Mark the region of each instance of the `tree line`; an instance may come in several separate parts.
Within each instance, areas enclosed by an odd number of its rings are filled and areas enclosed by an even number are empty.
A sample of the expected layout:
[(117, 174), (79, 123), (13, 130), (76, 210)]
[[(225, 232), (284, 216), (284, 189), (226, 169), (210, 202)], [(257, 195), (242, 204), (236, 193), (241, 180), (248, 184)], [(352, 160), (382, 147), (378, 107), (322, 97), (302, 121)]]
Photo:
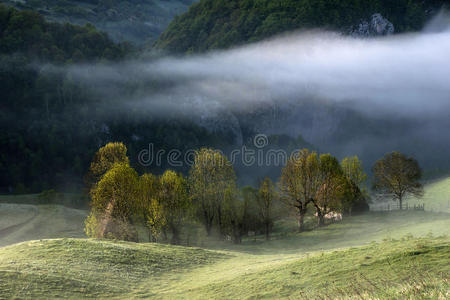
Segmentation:
[[(172, 170), (167, 170), (160, 176), (149, 173), (140, 175), (130, 166), (126, 146), (122, 143), (110, 143), (98, 150), (91, 164), (89, 172), (86, 176), (86, 182), (90, 190), (91, 202), (91, 212), (86, 221), (85, 232), (91, 237), (138, 241), (136, 224), (144, 224), (147, 228), (150, 241), (169, 241), (174, 244), (181, 244), (181, 234), (186, 223), (193, 220), (200, 223), (204, 228), (206, 235), (211, 236), (214, 232), (224, 239), (228, 238), (235, 243), (241, 243), (242, 237), (250, 233), (263, 234), (269, 240), (275, 220), (279, 215), (277, 208), (282, 202), (289, 213), (294, 213), (298, 221), (298, 232), (305, 231), (304, 221), (307, 210), (314, 210), (318, 226), (323, 226), (327, 216), (331, 214), (350, 215), (355, 212), (359, 213), (368, 209), (367, 199), (368, 195), (364, 183), (367, 177), (363, 170), (362, 164), (358, 157), (347, 157), (340, 162), (334, 156), (304, 149), (292, 155), (282, 170), (279, 182), (275, 183), (268, 177), (261, 180), (257, 189), (249, 186), (241, 188), (237, 187), (235, 170), (225, 155), (213, 149), (203, 148), (195, 152), (194, 163), (186, 176)], [(375, 181), (374, 187), (381, 191), (393, 193), (400, 203), (407, 193), (421, 194), (420, 169), (416, 161), (397, 152), (393, 152), (377, 162), (374, 167)]]

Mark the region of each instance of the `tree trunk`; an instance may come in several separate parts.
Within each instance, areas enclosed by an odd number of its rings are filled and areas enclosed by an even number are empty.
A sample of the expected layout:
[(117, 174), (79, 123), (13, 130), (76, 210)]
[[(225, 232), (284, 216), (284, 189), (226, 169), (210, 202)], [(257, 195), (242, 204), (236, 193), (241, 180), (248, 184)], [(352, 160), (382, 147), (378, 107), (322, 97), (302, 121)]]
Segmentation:
[(265, 234), (266, 240), (269, 240), (270, 238), (270, 225), (267, 221), (266, 223), (265, 226)]
[(220, 206), (219, 205), (217, 212), (217, 217), (219, 229), (220, 238), (223, 239), (224, 239), (226, 235), (225, 232), (223, 224), (222, 215), (222, 211)]
[(205, 224), (205, 229), (207, 233), (208, 238), (210, 235), (211, 237), (212, 227), (212, 220), (211, 222), (209, 218), (207, 218)]
[(176, 226), (172, 224), (171, 227), (172, 235), (171, 244), (177, 245), (180, 244), (180, 233), (177, 227), (178, 226)]
[(166, 228), (164, 228), (163, 229), (162, 228), (163, 238), (166, 243), (168, 239), (167, 234)]
[(318, 226), (323, 226), (325, 224), (324, 219), (324, 215), (320, 207), (316, 206), (316, 210), (318, 219)]
[(322, 212), (318, 213), (318, 226), (324, 226), (325, 222), (324, 221), (324, 217), (322, 213), (320, 213)]
[(402, 197), (399, 197), (399, 209), (402, 210), (403, 210), (402, 201)]
[(299, 211), (297, 218), (298, 216), (298, 231), (299, 233), (303, 232), (304, 228), (304, 216), (306, 212), (306, 210), (302, 209), (300, 210)]

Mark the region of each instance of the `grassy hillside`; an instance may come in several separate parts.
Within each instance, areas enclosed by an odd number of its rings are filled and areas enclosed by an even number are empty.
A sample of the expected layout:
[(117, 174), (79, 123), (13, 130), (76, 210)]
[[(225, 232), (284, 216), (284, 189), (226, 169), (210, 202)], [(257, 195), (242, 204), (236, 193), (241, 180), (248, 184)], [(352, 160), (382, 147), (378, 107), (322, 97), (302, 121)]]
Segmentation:
[[(28, 239), (34, 240), (0, 248), (0, 298), (46, 299), (50, 298), (177, 299), (241, 299), (268, 298), (321, 299), (325, 298), (414, 299), (444, 299), (449, 294), (450, 267), (448, 263), (450, 256), (450, 214), (415, 211), (400, 211), (373, 213), (344, 219), (344, 221), (299, 234), (294, 220), (285, 220), (277, 223), (272, 239), (267, 242), (260, 236), (246, 238), (241, 245), (211, 240), (197, 241), (205, 249), (158, 244), (117, 242), (113, 241), (69, 238), (45, 240), (44, 238), (69, 237), (81, 237), (85, 212), (56, 205), (36, 205), (1, 203), (0, 208), (0, 246)], [(24, 201), (33, 201), (35, 194), (23, 197), (17, 196)], [(3, 235), (5, 228), (16, 227), (8, 233)], [(9, 195), (5, 200), (11, 200)]]
[(187, 298), (192, 299), (203, 298), (220, 299), (279, 298), (343, 298), (367, 296), (374, 298), (444, 298), (448, 296), (450, 269), (448, 262), (450, 258), (450, 240), (446, 238), (406, 239), (330, 252), (299, 253), (295, 255), (254, 255), (235, 252), (221, 252), (163, 245), (125, 243), (90, 240), (62, 239), (27, 242), (0, 249), (1, 297), (34, 298), (115, 298), (151, 298), (166, 299)]
[(107, 297), (123, 295), (133, 291), (144, 279), (151, 285), (154, 279), (172, 272), (186, 271), (196, 266), (209, 264), (227, 256), (216, 252), (193, 248), (186, 248), (152, 244), (137, 244), (89, 240), (59, 239), (28, 242), (0, 249), (0, 294), (0, 298), (8, 298), (12, 297), (23, 298), (55, 298), (68, 297), (72, 298), (87, 297)]
[(163, 290), (163, 298), (181, 298), (198, 299), (202, 298), (221, 299), (253, 299), (257, 298), (298, 299), (334, 299), (338, 298), (393, 299), (404, 298), (415, 299), (423, 297), (436, 298), (448, 296), (450, 269), (448, 262), (450, 258), (450, 242), (448, 238), (442, 239), (432, 239), (391, 241), (359, 248), (353, 248), (325, 253), (311, 253), (299, 259), (288, 260), (283, 263), (273, 262), (266, 263), (262, 269), (252, 272), (235, 273), (233, 278), (222, 278), (221, 271), (209, 275), (205, 282), (199, 282), (188, 278), (198, 278), (196, 272), (186, 274), (173, 288)]
[(174, 19), (167, 29), (160, 37), (156, 44), (157, 47), (176, 53), (199, 52), (212, 49), (225, 48), (259, 40), (284, 32), (300, 29), (321, 28), (348, 32), (358, 25), (362, 19), (368, 19), (373, 13), (380, 13), (394, 25), (396, 33), (420, 29), (438, 7), (447, 2), (443, 0), (430, 0), (426, 1), (416, 0), (356, 0), (346, 1), (324, 0), (279, 1), (263, 0), (201, 0), (200, 2), (191, 6), (188, 12)]
[(59, 205), (38, 205), (20, 204), (0, 203), (0, 247), (24, 241), (39, 239), (65, 237), (85, 237), (84, 230), (84, 220), (86, 217), (86, 211), (64, 207)]

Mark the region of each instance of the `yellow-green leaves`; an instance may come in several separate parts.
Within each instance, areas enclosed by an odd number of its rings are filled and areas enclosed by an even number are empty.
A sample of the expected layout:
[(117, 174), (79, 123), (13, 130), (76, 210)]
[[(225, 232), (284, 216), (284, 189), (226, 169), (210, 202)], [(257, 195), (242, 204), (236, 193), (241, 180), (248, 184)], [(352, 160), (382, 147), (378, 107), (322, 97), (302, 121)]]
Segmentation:
[(88, 180), (91, 181), (98, 181), (114, 164), (118, 163), (125, 164), (129, 164), (129, 160), (127, 156), (127, 148), (123, 143), (119, 142), (115, 142), (113, 143), (109, 143), (103, 147), (98, 150), (94, 157), (89, 169)]

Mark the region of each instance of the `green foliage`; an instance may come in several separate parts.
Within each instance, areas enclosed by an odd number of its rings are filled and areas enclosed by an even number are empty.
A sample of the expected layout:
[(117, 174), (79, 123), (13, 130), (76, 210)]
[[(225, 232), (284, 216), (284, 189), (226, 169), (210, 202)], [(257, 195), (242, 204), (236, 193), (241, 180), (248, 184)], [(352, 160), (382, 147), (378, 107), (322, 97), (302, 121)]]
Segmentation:
[(289, 208), (295, 212), (298, 218), (298, 229), (301, 233), (303, 229), (303, 223), (309, 204), (313, 204), (315, 208), (319, 226), (325, 225), (325, 217), (332, 218), (340, 218), (340, 213), (348, 210), (355, 205), (359, 205), (364, 199), (358, 186), (348, 176), (352, 177), (361, 184), (364, 177), (358, 160), (352, 159), (353, 163), (352, 168), (348, 166), (350, 159), (345, 160), (346, 171), (344, 172), (338, 160), (330, 154), (321, 154), (320, 156), (315, 152), (311, 152), (307, 149), (304, 149), (295, 155), (291, 157), (282, 171), (280, 182), (280, 188), (282, 199)]
[(97, 236), (101, 237), (114, 238), (126, 240), (137, 240), (136, 232), (133, 227), (131, 218), (136, 212), (139, 206), (138, 201), (138, 177), (136, 171), (127, 164), (116, 163), (103, 175), (99, 181), (90, 192), (92, 200), (91, 204), (92, 210), (96, 217), (99, 221), (98, 232)]
[(101, 224), (100, 220), (97, 215), (93, 210), (88, 216), (85, 221), (85, 224), (84, 231), (87, 237), (92, 238), (101, 238)]
[(198, 217), (204, 225), (209, 236), (214, 222), (218, 225), (222, 235), (223, 231), (223, 206), (227, 193), (234, 192), (236, 184), (236, 177), (232, 165), (225, 156), (218, 151), (206, 148), (203, 148), (195, 152), (194, 164), (189, 173), (189, 188), (191, 197), (196, 208)]
[(143, 220), (149, 229), (151, 235), (148, 240), (156, 241), (156, 239), (166, 224), (165, 219), (163, 215), (163, 208), (158, 199), (160, 191), (160, 181), (158, 177), (152, 174), (147, 173), (142, 175), (139, 179), (138, 204), (139, 208), (138, 210), (138, 214), (142, 214)]
[(0, 4), (0, 53), (5, 54), (22, 53), (30, 59), (48, 60), (53, 61), (58, 63), (91, 61), (101, 59), (117, 59), (123, 57), (123, 49), (112, 42), (106, 34), (98, 31), (91, 25), (79, 26), (68, 24), (63, 25), (59, 24), (46, 22), (40, 14), (30, 11), (19, 11), (13, 8)]
[(98, 181), (106, 172), (112, 168), (114, 164), (129, 164), (129, 160), (127, 156), (127, 148), (123, 143), (119, 142), (115, 142), (113, 143), (109, 143), (99, 149), (94, 156), (93, 160), (91, 163), (87, 177), (88, 184), (90, 187), (94, 183)]
[(191, 203), (187, 193), (187, 185), (186, 181), (181, 173), (177, 173), (168, 169), (160, 178), (160, 188), (158, 201), (161, 209), (164, 220), (164, 222), (172, 234), (172, 244), (180, 244), (180, 233), (182, 224), (190, 209)]
[(403, 32), (420, 29), (429, 18), (431, 12), (447, 2), (443, 0), (428, 1), (414, 0), (352, 0), (348, 1), (326, 0), (285, 0), (281, 1), (261, 0), (201, 0), (200, 2), (191, 6), (188, 12), (176, 18), (172, 22), (156, 43), (156, 47), (164, 49), (170, 52), (181, 53), (200, 52), (220, 48), (227, 48), (250, 42), (258, 41), (280, 33), (299, 29), (322, 28), (347, 32), (359, 24), (361, 19), (369, 18), (373, 13), (380, 13), (394, 24), (397, 32)]
[(368, 210), (367, 197), (368, 199), (368, 192), (365, 190), (364, 183), (366, 181), (367, 177), (363, 169), (362, 163), (357, 156), (343, 158), (341, 162), (341, 167), (346, 178), (343, 194), (343, 208), (344, 212), (350, 215), (354, 212), (355, 213), (360, 213)]
[(264, 232), (267, 240), (269, 240), (271, 231), (273, 226), (274, 218), (274, 203), (277, 197), (276, 191), (274, 186), (270, 178), (266, 177), (261, 181), (260, 185), (256, 199), (258, 212), (259, 217), (264, 227)]
[(316, 211), (318, 218), (318, 222), (319, 226), (324, 225), (324, 218), (328, 213), (341, 212), (343, 207), (342, 199), (343, 197), (343, 185), (345, 185), (345, 178), (344, 176), (338, 160), (330, 154), (321, 154), (319, 158), (319, 165), (318, 169), (319, 175), (319, 187), (313, 199), (314, 206), (316, 207)]
[(154, 41), (167, 26), (174, 16), (187, 10), (189, 5), (197, 0), (123, 0), (119, 1), (113, 0), (28, 0), (24, 1), (10, 0), (1, 0), (0, 2), (10, 5), (22, 10), (32, 10), (43, 14), (48, 21), (63, 23), (68, 22), (74, 24), (82, 24), (91, 23), (96, 27), (108, 33), (114, 40), (131, 42), (138, 45), (143, 45)]
[(302, 149), (297, 155), (291, 156), (286, 165), (282, 170), (280, 181), (280, 186), (281, 198), (289, 208), (295, 211), (298, 218), (298, 228), (299, 232), (303, 231), (303, 227), (304, 217), (307, 211), (308, 205), (314, 201), (317, 192), (320, 186), (320, 174), (319, 170), (320, 164), (319, 158), (316, 152), (311, 152), (307, 149)]
[(80, 105), (89, 101), (85, 90), (64, 74), (58, 74), (51, 72), (41, 73), (40, 68), (47, 63), (58, 64), (68, 64), (74, 62), (97, 62), (107, 59), (119, 59), (123, 57), (126, 50), (110, 41), (106, 35), (97, 31), (91, 25), (81, 26), (48, 23), (38, 13), (27, 11), (20, 11), (0, 4), (0, 93), (1, 97), (0, 126), (1, 130), (0, 135), (0, 175), (1, 189), (20, 191), (37, 192), (57, 187), (55, 182), (72, 182), (74, 177), (80, 182), (95, 149), (86, 145), (94, 145), (92, 134), (92, 120), (81, 112)]

